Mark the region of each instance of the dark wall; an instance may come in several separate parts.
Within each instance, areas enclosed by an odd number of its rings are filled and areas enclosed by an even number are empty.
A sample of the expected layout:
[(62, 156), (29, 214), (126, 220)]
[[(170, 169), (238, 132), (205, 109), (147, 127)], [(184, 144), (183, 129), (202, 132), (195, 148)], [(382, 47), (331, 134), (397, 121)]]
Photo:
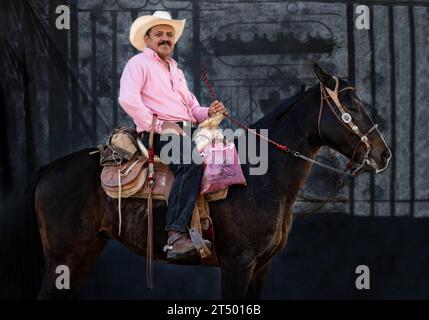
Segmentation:
[[(429, 3), (425, 1), (359, 1), (369, 6), (371, 17), (371, 30), (359, 30), (354, 27), (356, 2), (333, 0), (297, 1), (136, 1), (17, 0), (0, 2), (0, 67), (2, 71), (0, 86), (0, 208), (6, 198), (22, 187), (37, 168), (65, 154), (104, 142), (111, 129), (120, 125), (132, 126), (132, 122), (117, 104), (119, 78), (125, 64), (136, 52), (128, 41), (129, 26), (136, 17), (159, 10), (169, 10), (174, 17), (187, 20), (185, 31), (178, 45), (174, 56), (185, 73), (189, 86), (204, 106), (211, 101), (200, 75), (200, 64), (204, 63), (216, 92), (235, 118), (248, 123), (255, 122), (302, 87), (317, 83), (312, 69), (315, 62), (358, 87), (358, 95), (371, 105), (369, 111), (379, 126), (393, 152), (393, 162), (387, 171), (380, 175), (367, 174), (346, 181), (335, 202), (323, 208), (328, 212), (295, 223), (288, 248), (276, 259), (265, 295), (266, 298), (335, 297), (367, 298), (426, 297), (428, 277), (421, 271), (429, 264), (425, 248), (428, 243), (426, 219), (429, 215), (428, 114), (426, 94), (429, 90)], [(158, 266), (157, 273), (160, 288), (151, 294), (144, 289), (144, 259), (133, 255), (117, 244), (111, 244), (98, 262), (94, 274), (84, 292), (84, 297), (173, 298), (218, 297), (218, 273), (215, 269), (178, 267)], [(315, 167), (295, 207), (296, 214), (317, 207), (323, 198), (330, 195), (337, 178)], [(357, 264), (368, 264), (372, 271), (373, 287), (367, 293), (354, 290), (354, 270)], [(58, 30), (54, 27), (55, 9), (59, 4), (69, 5), (71, 10), (71, 30)], [(194, 279), (199, 286), (188, 286), (188, 279)], [(337, 154), (336, 166), (345, 160)]]
[[(429, 4), (425, 1), (363, 1), (369, 8), (371, 23), (369, 31), (355, 28), (356, 5), (351, 1), (324, 0), (314, 1), (154, 1), (48, 1), (20, 0), (2, 2), (1, 20), (8, 26), (2, 36), (2, 89), (5, 107), (0, 114), (4, 124), (2, 136), (5, 154), (1, 157), (4, 195), (38, 167), (72, 151), (105, 142), (110, 130), (119, 125), (133, 125), (131, 120), (118, 105), (119, 78), (128, 59), (137, 53), (128, 40), (130, 25), (136, 17), (159, 10), (169, 10), (174, 17), (188, 20), (174, 56), (185, 73), (189, 86), (203, 105), (210, 104), (210, 99), (201, 77), (201, 62), (205, 65), (217, 95), (229, 109), (233, 116), (247, 123), (255, 122), (302, 87), (316, 84), (312, 65), (317, 62), (333, 73), (356, 85), (360, 97), (370, 104), (369, 111), (392, 149), (394, 161), (383, 175), (365, 175), (347, 183), (336, 204), (330, 211), (373, 216), (427, 216), (429, 193), (427, 186), (429, 175), (427, 161), (429, 113), (425, 93), (429, 88), (429, 38)], [(70, 30), (58, 30), (55, 26), (55, 8), (60, 4), (68, 4), (70, 8)], [(304, 199), (313, 200), (325, 195), (311, 188), (308, 182)], [(328, 172), (313, 172), (319, 181), (321, 176), (330, 177)], [(236, 127), (225, 120), (224, 127)]]

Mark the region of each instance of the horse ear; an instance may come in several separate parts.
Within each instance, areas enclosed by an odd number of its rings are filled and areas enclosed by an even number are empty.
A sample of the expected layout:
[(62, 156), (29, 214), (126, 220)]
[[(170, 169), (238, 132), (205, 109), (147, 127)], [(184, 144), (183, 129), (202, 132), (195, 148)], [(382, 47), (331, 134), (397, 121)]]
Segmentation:
[(314, 70), (316, 75), (320, 82), (321, 82), (327, 87), (331, 90), (335, 90), (335, 85), (336, 83), (334, 78), (323, 70), (316, 62), (314, 65)]

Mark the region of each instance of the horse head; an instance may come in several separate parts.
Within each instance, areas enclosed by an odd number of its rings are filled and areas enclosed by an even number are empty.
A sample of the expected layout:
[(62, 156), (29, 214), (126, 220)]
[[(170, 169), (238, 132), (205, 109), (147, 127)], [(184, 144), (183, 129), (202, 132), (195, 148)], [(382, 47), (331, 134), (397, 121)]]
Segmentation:
[[(388, 167), (392, 154), (385, 140), (365, 109), (364, 104), (356, 94), (356, 89), (352, 87), (345, 81), (328, 74), (315, 63), (315, 72), (320, 82), (321, 99), (318, 120), (318, 133), (322, 143), (332, 148), (345, 156), (350, 160), (348, 165), (355, 175), (361, 170), (371, 171), (377, 173), (381, 172)], [(357, 168), (352, 167), (357, 164)]]

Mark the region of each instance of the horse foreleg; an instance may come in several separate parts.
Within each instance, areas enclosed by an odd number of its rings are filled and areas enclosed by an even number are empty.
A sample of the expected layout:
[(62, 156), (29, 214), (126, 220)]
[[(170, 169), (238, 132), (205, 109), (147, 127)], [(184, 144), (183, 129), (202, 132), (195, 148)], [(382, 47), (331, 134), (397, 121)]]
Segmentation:
[(76, 290), (82, 289), (84, 285), (90, 276), (92, 268), (97, 258), (103, 251), (109, 239), (101, 238), (96, 238), (87, 251), (80, 264), (75, 270), (75, 275), (74, 280)]
[(270, 259), (270, 260), (261, 265), (256, 266), (246, 294), (246, 299), (257, 300), (259, 300), (268, 274), (272, 263), (272, 259)]
[(222, 299), (244, 299), (250, 282), (252, 278), (253, 273), (254, 265), (243, 266), (239, 264), (234, 262), (227, 263), (229, 264), (222, 263), (221, 268), (221, 289)]

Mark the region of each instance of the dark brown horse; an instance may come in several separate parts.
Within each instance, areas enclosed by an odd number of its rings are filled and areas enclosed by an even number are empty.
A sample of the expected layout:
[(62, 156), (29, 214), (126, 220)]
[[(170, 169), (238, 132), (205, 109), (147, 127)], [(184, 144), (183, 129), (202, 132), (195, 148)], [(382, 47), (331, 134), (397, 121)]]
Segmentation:
[[(34, 251), (43, 248), (44, 273), (38, 297), (42, 299), (70, 298), (75, 296), (88, 277), (94, 262), (110, 239), (116, 239), (133, 251), (142, 255), (146, 255), (146, 222), (145, 218), (146, 201), (139, 199), (122, 199), (122, 233), (118, 237), (118, 202), (107, 197), (101, 188), (99, 180), (101, 170), (97, 155), (88, 155), (94, 149), (86, 149), (67, 156), (51, 163), (42, 169), (30, 188), (31, 200), (26, 219), (37, 217), (37, 226), (41, 235), (27, 227), (26, 235)], [(210, 203), (210, 209), (216, 234), (215, 247), (221, 270), (221, 286), (222, 298), (259, 298), (273, 257), (285, 247), (292, 222), (292, 206), (312, 167), (312, 163), (285, 153), (270, 145), (268, 172), (263, 176), (249, 175), (248, 165), (243, 165), (247, 186), (231, 186), (227, 199)], [(365, 158), (366, 149), (359, 136), (344, 124), (339, 110), (327, 107), (328, 99), (324, 99), (321, 110), (321, 90), (319, 84), (307, 90), (293, 106), (280, 106), (251, 127), (269, 129), (269, 137), (313, 159), (323, 145), (327, 145), (358, 163), (364, 162), (363, 170), (379, 172), (387, 168), (391, 153), (378, 130), (372, 130), (368, 135), (369, 152)], [(354, 91), (349, 89), (343, 90), (349, 84), (339, 79), (339, 100), (363, 134), (368, 132), (374, 125)], [(165, 260), (165, 253), (161, 250), (166, 242), (165, 221), (166, 204), (162, 201), (154, 201), (154, 259)], [(70, 268), (71, 290), (58, 290), (55, 285), (57, 274), (56, 269), (61, 264)], [(323, 87), (334, 90), (336, 81), (316, 65), (315, 72)], [(41, 275), (34, 270), (32, 276)]]

